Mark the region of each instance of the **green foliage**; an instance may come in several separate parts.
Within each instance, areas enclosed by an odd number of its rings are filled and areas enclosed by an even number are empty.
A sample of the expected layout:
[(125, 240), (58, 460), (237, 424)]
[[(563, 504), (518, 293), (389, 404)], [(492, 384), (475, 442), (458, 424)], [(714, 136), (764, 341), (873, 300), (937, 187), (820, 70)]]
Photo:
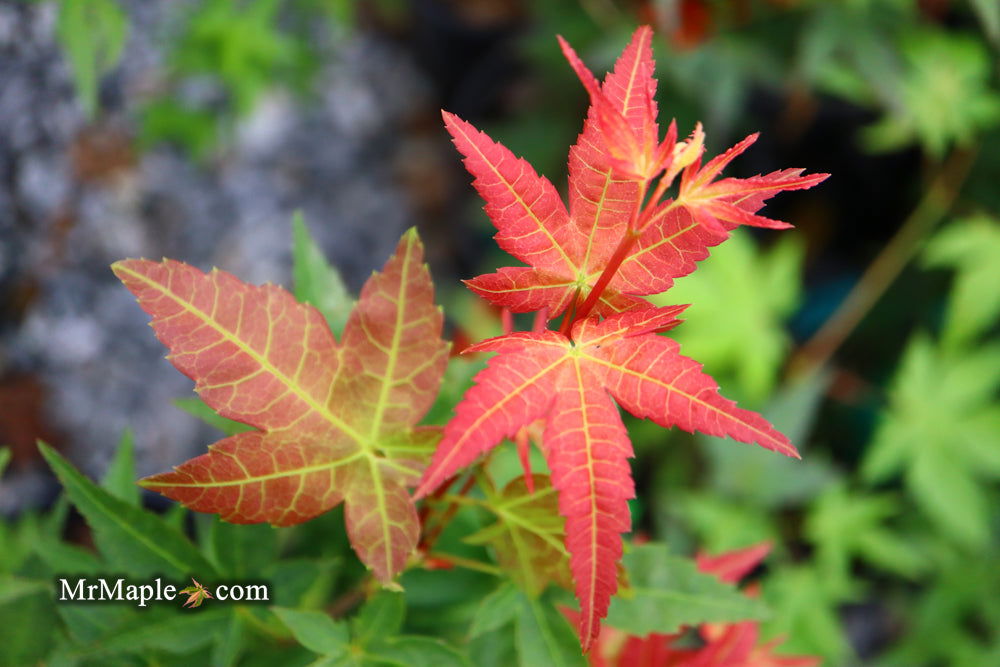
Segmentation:
[(701, 573), (690, 560), (670, 554), (665, 545), (652, 543), (634, 547), (623, 559), (629, 587), (619, 596), (613, 599), (607, 620), (608, 624), (636, 636), (644, 636), (652, 632), (673, 633), (685, 626), (705, 622), (722, 622), (749, 619), (759, 619), (765, 616), (764, 608), (759, 602), (740, 593), (733, 586), (720, 582), (715, 576)]
[(907, 541), (887, 524), (889, 520), (899, 515), (901, 508), (899, 500), (887, 494), (871, 495), (851, 494), (843, 484), (834, 484), (827, 487), (811, 507), (804, 531), (807, 538), (816, 546), (815, 563), (825, 588), (834, 597), (856, 598), (859, 587), (852, 574), (853, 559), (857, 558), (909, 579), (915, 579), (925, 568), (924, 562)]
[(948, 35), (940, 32), (915, 31), (902, 37), (899, 46), (903, 63), (895, 94), (899, 105), (896, 113), (888, 116), (867, 131), (866, 138), (875, 149), (896, 149), (917, 139), (934, 157), (941, 157), (952, 143), (969, 146), (979, 131), (995, 127), (1000, 121), (1000, 94), (990, 86), (991, 56), (986, 47), (972, 35)]
[(867, 453), (862, 470), (865, 480), (878, 483), (902, 472), (910, 496), (943, 534), (968, 547), (983, 548), (989, 543), (995, 512), (988, 483), (1000, 477), (1000, 456), (996, 436), (1000, 431), (1000, 408), (995, 399), (1000, 376), (1000, 346), (992, 345), (959, 353), (939, 349), (926, 337), (918, 335), (909, 343), (893, 383), (891, 403)]
[(325, 317), (334, 335), (339, 337), (355, 304), (342, 280), (338, 271), (328, 263), (324, 255), (310, 235), (301, 212), (297, 212), (293, 218), (293, 270), (294, 292), (297, 300), (314, 305)]
[(296, 57), (296, 43), (278, 31), (276, 25), (279, 0), (210, 0), (199, 4), (178, 44), (173, 57), (174, 70), (183, 75), (206, 74), (217, 78), (238, 114), (248, 111), (262, 91), (266, 89), (284, 69), (292, 65)]
[(87, 117), (93, 118), (98, 110), (98, 97), (100, 78), (116, 65), (124, 47), (128, 36), (128, 25), (126, 17), (115, 0), (60, 0), (56, 34), (70, 64), (78, 94)]
[(682, 345), (684, 354), (700, 360), (714, 376), (731, 377), (748, 400), (758, 404), (771, 394), (779, 368), (787, 353), (789, 342), (782, 323), (798, 304), (802, 251), (795, 240), (783, 239), (766, 251), (760, 251), (746, 231), (737, 231), (727, 242), (712, 250), (712, 255), (692, 274), (678, 280), (672, 288), (658, 297), (658, 304), (692, 304), (683, 314), (684, 322), (676, 331), (674, 337)]
[(179, 531), (174, 530), (162, 520), (119, 498), (91, 482), (56, 452), (41, 442), (39, 448), (64, 487), (70, 500), (85, 517), (94, 531), (95, 539), (103, 556), (114, 569), (141, 578), (165, 572), (181, 579), (193, 574), (214, 574), (214, 569)]
[(424, 637), (400, 635), (405, 609), (402, 594), (382, 593), (365, 604), (353, 622), (335, 621), (322, 612), (275, 608), (274, 611), (301, 644), (321, 656), (313, 665), (364, 666), (467, 667), (470, 663), (462, 654), (442, 641)]
[(932, 238), (923, 254), (927, 266), (952, 268), (956, 273), (941, 343), (951, 348), (974, 342), (977, 336), (986, 332), (995, 325), (1000, 315), (1000, 263), (996, 262), (1000, 254), (1000, 222), (986, 214), (954, 222)]

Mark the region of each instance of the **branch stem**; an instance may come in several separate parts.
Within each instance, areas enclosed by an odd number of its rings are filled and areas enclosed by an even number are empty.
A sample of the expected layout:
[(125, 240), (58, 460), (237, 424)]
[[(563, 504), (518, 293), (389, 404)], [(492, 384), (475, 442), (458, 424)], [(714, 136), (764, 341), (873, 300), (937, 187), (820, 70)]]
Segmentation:
[(959, 149), (952, 152), (942, 166), (920, 201), (894, 236), (868, 267), (835, 312), (826, 320), (822, 326), (799, 350), (790, 362), (788, 375), (792, 378), (808, 376), (822, 368), (845, 341), (892, 284), (916, 253), (926, 237), (940, 222), (951, 208), (975, 159), (975, 151)]

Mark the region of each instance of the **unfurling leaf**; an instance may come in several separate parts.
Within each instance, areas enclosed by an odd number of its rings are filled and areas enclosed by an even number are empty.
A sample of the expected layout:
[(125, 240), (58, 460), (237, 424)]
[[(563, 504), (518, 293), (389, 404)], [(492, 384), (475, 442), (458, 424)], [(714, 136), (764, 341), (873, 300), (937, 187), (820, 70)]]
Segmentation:
[(439, 435), (436, 429), (415, 426), (434, 401), (445, 366), (448, 346), (441, 338), (442, 316), (433, 303), (433, 289), (415, 229), (405, 235), (381, 274), (374, 274), (365, 285), (338, 344), (320, 312), (276, 286), (251, 286), (217, 269), (208, 274), (176, 261), (124, 260), (112, 268), (152, 317), (155, 334), (170, 350), (170, 362), (195, 381), (200, 398), (221, 415), (257, 429), (222, 439), (206, 453), (168, 472), (144, 479), (142, 484), (198, 511), (217, 513), (228, 522), (290, 525), (311, 519), (343, 501), (348, 532), (357, 554), (386, 583), (402, 569), (418, 538), (419, 522), (407, 489), (418, 477)]
[[(673, 145), (677, 130), (672, 124), (663, 143), (658, 143), (650, 28), (641, 27), (601, 86), (564, 42), (564, 51), (591, 95), (591, 107), (581, 135), (569, 153), (569, 209), (565, 206), (551, 182), (537, 174), (528, 163), (454, 115), (444, 112), (445, 123), (486, 205), (486, 211), (498, 231), (495, 238), (502, 249), (529, 266), (509, 267), (465, 281), (473, 291), (495, 304), (519, 313), (547, 309), (549, 318), (557, 317), (573, 304), (585, 301), (612, 260), (622, 263), (600, 295), (595, 311), (604, 316), (648, 306), (639, 296), (667, 291), (675, 278), (686, 275), (740, 224), (779, 228), (791, 226), (756, 214), (767, 199), (781, 191), (809, 188), (825, 179), (827, 174), (802, 175), (802, 169), (789, 169), (744, 179), (719, 177), (724, 167), (754, 142), (754, 134), (701, 167), (704, 134), (699, 127), (688, 141)], [(641, 211), (648, 192), (646, 184), (665, 169), (652, 204)], [(678, 173), (682, 175), (678, 198), (657, 202)], [(634, 237), (622, 258), (614, 258), (615, 249), (627, 234)]]
[(497, 521), (466, 537), (464, 541), (471, 544), (490, 544), (496, 553), (498, 563), (529, 595), (537, 596), (544, 592), (549, 583), (557, 583), (566, 587), (570, 586), (567, 554), (564, 544), (564, 519), (558, 514), (557, 495), (547, 475), (534, 475), (531, 479), (534, 488), (529, 490), (529, 478), (517, 477), (498, 493), (488, 491), (486, 507), (497, 516)]

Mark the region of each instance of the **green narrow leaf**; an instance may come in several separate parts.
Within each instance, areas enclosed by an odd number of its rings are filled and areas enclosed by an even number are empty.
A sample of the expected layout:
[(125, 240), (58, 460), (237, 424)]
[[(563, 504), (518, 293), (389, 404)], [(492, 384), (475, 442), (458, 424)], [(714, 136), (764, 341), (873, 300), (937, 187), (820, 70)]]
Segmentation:
[(214, 568), (181, 533), (153, 514), (122, 501), (90, 481), (54, 450), (40, 441), (39, 449), (63, 485), (68, 496), (92, 528), (99, 548), (111, 567), (142, 577), (160, 574), (182, 579), (192, 576), (209, 578), (215, 575)]
[[(711, 487), (729, 499), (743, 501), (753, 508), (772, 508), (802, 503), (820, 493), (836, 476), (834, 468), (822, 458), (811, 455), (802, 460), (774, 456), (754, 448), (732, 447), (729, 441), (708, 436), (697, 436), (707, 448), (711, 462)], [(819, 405), (829, 381), (828, 373), (817, 373), (779, 388), (761, 414), (793, 442), (805, 442)]]
[(87, 116), (93, 118), (97, 111), (99, 79), (116, 64), (125, 45), (128, 31), (127, 18), (114, 0), (61, 0), (56, 29), (57, 36), (65, 52), (73, 73), (76, 88)]
[(368, 649), (374, 656), (392, 661), (396, 661), (407, 667), (470, 667), (471, 663), (464, 655), (441, 640), (428, 637), (410, 636), (405, 636), (377, 643)]
[(38, 557), (49, 569), (52, 573), (62, 575), (96, 575), (107, 569), (94, 553), (76, 545), (51, 539), (37, 540), (34, 546), (35, 553)]
[(247, 633), (245, 624), (238, 613), (234, 612), (230, 614), (228, 622), (225, 627), (220, 630), (213, 645), (212, 652), (212, 667), (223, 667), (238, 664), (240, 655), (244, 651)]
[(8, 577), (0, 577), (0, 628), (4, 639), (0, 643), (0, 664), (14, 666), (35, 664), (43, 658), (51, 647), (50, 640), (55, 627), (53, 603), (48, 583)]
[(209, 425), (221, 431), (228, 436), (254, 430), (251, 426), (222, 417), (197, 397), (174, 399), (173, 404), (188, 413), (200, 419)]
[(348, 628), (344, 622), (335, 622), (331, 617), (324, 613), (316, 611), (301, 611), (287, 608), (275, 607), (273, 611), (289, 629), (297, 641), (310, 650), (325, 656), (334, 658), (348, 654), (350, 644)]
[(215, 515), (198, 515), (197, 519), (204, 532), (203, 549), (204, 553), (216, 566), (221, 575), (238, 579), (260, 576), (266, 568), (274, 562), (278, 554), (277, 530), (268, 524), (232, 524), (224, 522)]
[(124, 429), (117, 450), (101, 482), (101, 487), (116, 497), (135, 507), (140, 506), (140, 490), (136, 483), (134, 444), (134, 437), (131, 429)]
[(354, 631), (358, 643), (364, 645), (377, 639), (383, 639), (397, 634), (402, 626), (405, 613), (405, 599), (403, 594), (386, 591), (381, 591), (364, 605), (353, 623)]
[(931, 266), (951, 268), (956, 272), (948, 299), (947, 316), (942, 334), (944, 346), (953, 350), (975, 342), (977, 337), (989, 331), (1000, 315), (1000, 291), (996, 287), (1000, 282), (1000, 264), (995, 260), (1000, 254), (1000, 221), (984, 215), (954, 221), (930, 240), (924, 254), (925, 263)]
[(510, 629), (502, 629), (484, 633), (472, 639), (467, 645), (470, 658), (477, 667), (509, 667), (518, 663), (514, 634)]
[(612, 600), (606, 623), (636, 636), (644, 636), (650, 633), (674, 633), (683, 626), (711, 622), (729, 622), (766, 617), (765, 609), (759, 601), (744, 595), (731, 585), (723, 583), (714, 576), (700, 572), (693, 561), (670, 554), (666, 545), (651, 543), (633, 548), (623, 559), (631, 587)]
[(12, 454), (10, 448), (6, 447), (2, 447), (0, 450), (0, 478), (3, 475), (11, 459)]
[(470, 639), (501, 628), (514, 620), (521, 606), (521, 595), (517, 588), (510, 582), (505, 582), (484, 598), (474, 614), (469, 633)]
[(85, 644), (97, 641), (101, 636), (110, 636), (115, 628), (123, 626), (131, 616), (137, 613), (135, 609), (118, 605), (97, 605), (86, 603), (65, 602), (57, 605), (56, 611), (69, 631), (69, 635), (76, 644)]
[(80, 649), (78, 653), (83, 656), (127, 654), (145, 654), (152, 650), (162, 651), (174, 654), (187, 654), (208, 645), (225, 626), (232, 610), (224, 608), (199, 610), (195, 613), (181, 613), (172, 609), (165, 609), (161, 612), (149, 610), (134, 613), (131, 620), (124, 625), (115, 628), (107, 635)]
[(579, 639), (567, 619), (545, 599), (534, 599), (519, 593), (521, 605), (515, 624), (515, 635), (519, 664), (523, 667), (534, 667), (540, 665), (559, 667), (585, 666), (587, 662), (581, 652)]
[(310, 234), (300, 211), (293, 215), (293, 269), (294, 295), (298, 301), (312, 304), (323, 314), (335, 335), (339, 338), (343, 330), (354, 303), (338, 271), (328, 263), (322, 252)]

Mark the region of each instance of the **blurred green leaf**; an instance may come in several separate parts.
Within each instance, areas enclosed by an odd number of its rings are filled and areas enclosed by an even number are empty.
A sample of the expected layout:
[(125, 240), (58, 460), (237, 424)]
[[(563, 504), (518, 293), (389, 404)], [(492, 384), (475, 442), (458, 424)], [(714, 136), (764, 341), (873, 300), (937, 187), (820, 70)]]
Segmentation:
[(207, 74), (218, 77), (228, 94), (235, 110), (239, 113), (249, 112), (260, 93), (278, 81), (278, 73), (293, 63), (298, 53), (295, 42), (279, 30), (277, 16), (278, 0), (208, 0), (198, 4), (173, 55), (174, 66), (180, 73)]
[(899, 83), (900, 105), (889, 110), (882, 120), (867, 129), (865, 135), (869, 145), (878, 150), (894, 150), (916, 140), (934, 157), (941, 158), (951, 144), (970, 145), (977, 134), (1000, 123), (1000, 95), (990, 84), (991, 69), (989, 53), (983, 43), (972, 36), (925, 29), (912, 31), (900, 38), (899, 49), (905, 67)]
[(333, 333), (339, 338), (349, 315), (354, 305), (354, 301), (347, 290), (338, 271), (328, 263), (322, 252), (311, 236), (300, 212), (296, 212), (293, 218), (293, 277), (295, 298), (301, 302), (312, 304), (324, 315)]
[(350, 649), (349, 631), (346, 623), (335, 621), (325, 613), (317, 611), (304, 611), (286, 608), (274, 607), (273, 611), (289, 629), (297, 641), (310, 650), (325, 656), (332, 658), (347, 654)]
[(94, 117), (98, 108), (99, 78), (115, 66), (125, 45), (128, 32), (127, 18), (114, 0), (60, 0), (56, 34), (66, 54), (73, 73), (75, 85), (86, 115), (90, 118)]
[(379, 638), (390, 637), (399, 633), (404, 619), (406, 608), (405, 595), (383, 590), (365, 603), (358, 614), (352, 621), (353, 634), (356, 640), (363, 645)]
[(153, 650), (176, 654), (188, 654), (208, 645), (228, 620), (231, 610), (222, 608), (200, 610), (196, 613), (188, 613), (172, 608), (158, 608), (130, 613), (127, 621), (89, 643), (74, 648), (70, 654), (82, 657), (110, 656), (119, 654), (146, 655)]
[(245, 623), (238, 612), (234, 611), (230, 615), (227, 623), (218, 632), (212, 647), (212, 667), (222, 667), (237, 664), (240, 656), (246, 648), (249, 633)]
[(504, 627), (474, 637), (467, 643), (467, 647), (470, 659), (476, 667), (507, 667), (518, 664), (514, 633)]
[(521, 606), (521, 596), (517, 587), (508, 582), (503, 582), (495, 591), (484, 597), (476, 611), (468, 635), (472, 638), (500, 629), (513, 621)]
[(0, 477), (2, 477), (11, 459), (12, 454), (10, 448), (6, 447), (0, 447)]
[(276, 529), (268, 524), (238, 525), (224, 522), (216, 515), (199, 514), (197, 518), (201, 529), (198, 534), (203, 534), (203, 551), (207, 558), (212, 561), (220, 575), (238, 580), (262, 576), (266, 568), (274, 562), (278, 555), (279, 548)]
[(174, 405), (191, 415), (200, 419), (209, 425), (219, 430), (228, 436), (243, 432), (254, 430), (252, 426), (222, 417), (214, 410), (197, 397), (173, 399)]
[(134, 438), (130, 429), (126, 429), (123, 433), (111, 462), (101, 482), (101, 487), (113, 495), (131, 505), (136, 507), (140, 506), (140, 490), (136, 483), (134, 443)]
[(677, 280), (672, 289), (652, 299), (659, 305), (692, 303), (683, 315), (684, 322), (670, 334), (681, 344), (683, 353), (702, 362), (713, 375), (730, 375), (738, 383), (741, 395), (758, 403), (763, 402), (773, 388), (779, 367), (786, 355), (790, 343), (782, 322), (798, 303), (802, 254), (801, 246), (791, 236), (762, 252), (746, 232), (736, 231), (726, 243), (712, 249), (712, 257), (700, 263), (698, 271)]
[(279, 606), (305, 608), (315, 608), (321, 606), (328, 598), (343, 562), (338, 558), (311, 559), (299, 558), (291, 558), (286, 556), (274, 563), (264, 576), (272, 585), (274, 603)]
[(785, 566), (775, 570), (763, 583), (764, 598), (774, 614), (762, 626), (764, 636), (782, 635), (788, 638), (782, 646), (782, 652), (793, 654), (816, 655), (822, 656), (832, 665), (856, 664), (851, 647), (845, 635), (838, 614), (838, 600), (827, 597), (822, 575), (812, 568), (805, 566)]
[(924, 570), (925, 563), (910, 543), (889, 528), (888, 521), (902, 511), (898, 500), (887, 494), (865, 495), (850, 492), (842, 482), (827, 487), (810, 509), (805, 525), (805, 535), (815, 546), (815, 563), (823, 584), (834, 598), (854, 597), (860, 592), (852, 575), (852, 559), (859, 557), (887, 571), (912, 579)]
[(39, 449), (63, 485), (68, 496), (90, 525), (99, 548), (111, 567), (139, 577), (163, 574), (179, 579), (193, 575), (204, 577), (215, 576), (214, 568), (180, 532), (169, 526), (158, 516), (122, 501), (96, 485), (85, 477), (55, 451), (43, 443), (39, 443)]
[(952, 291), (949, 297), (948, 313), (943, 335), (944, 344), (952, 347), (974, 341), (975, 337), (996, 324), (1000, 311), (1000, 222), (984, 215), (954, 222), (932, 238), (925, 251), (924, 258), (927, 265), (951, 267), (956, 274)]
[(23, 665), (38, 664), (51, 648), (51, 639), (56, 626), (53, 622), (54, 614), (50, 584), (31, 580), (0, 576), (0, 624), (4, 639), (0, 643), (0, 664), (16, 667)]
[(403, 636), (405, 637), (392, 638), (374, 643), (369, 649), (378, 658), (387, 661), (394, 661), (403, 667), (471, 667), (469, 661), (458, 651), (443, 641), (435, 638), (415, 636)]
[(650, 633), (674, 633), (684, 626), (710, 622), (727, 622), (764, 618), (767, 612), (760, 602), (743, 594), (733, 586), (722, 582), (714, 576), (700, 572), (693, 560), (672, 555), (665, 544), (649, 543), (634, 547), (624, 557), (623, 562), (628, 578), (628, 588), (620, 591), (612, 601), (606, 621), (609, 625), (637, 636), (644, 636)]
[(185, 148), (197, 159), (205, 159), (215, 143), (219, 120), (213, 112), (191, 108), (176, 100), (168, 98), (157, 98), (143, 106), (139, 113), (141, 118), (139, 142), (142, 147), (147, 149), (161, 142), (173, 142)]
[(965, 553), (944, 549), (937, 554), (937, 575), (924, 580), (923, 594), (916, 598), (903, 612), (908, 621), (907, 630), (887, 653), (882, 662), (886, 665), (902, 667), (918, 664), (946, 664), (950, 667), (976, 667), (995, 664), (1000, 646), (1000, 600), (988, 592), (1000, 589), (1000, 570), (995, 566), (1000, 556), (995, 547), (970, 560)]
[(584, 667), (587, 663), (581, 652), (579, 638), (564, 615), (544, 598), (533, 598), (521, 593), (520, 598), (520, 610), (515, 620), (515, 640), (518, 656), (518, 664), (522, 667), (533, 667), (543, 665), (554, 667)]
[(692, 529), (698, 537), (697, 544), (699, 548), (713, 553), (731, 550), (767, 540), (772, 542), (778, 538), (778, 532), (772, 512), (752, 503), (741, 500), (729, 500), (710, 493), (689, 493), (678, 500), (676, 515)]
[(983, 484), (1000, 477), (1000, 449), (997, 436), (1000, 431), (1000, 408), (995, 399), (1000, 380), (1000, 344), (965, 352), (938, 350), (926, 337), (918, 335), (909, 344), (893, 381), (890, 405), (863, 460), (862, 474), (870, 482), (880, 482), (897, 473), (904, 472), (907, 489), (916, 503), (944, 534), (968, 546), (981, 547), (989, 541), (993, 512)]

